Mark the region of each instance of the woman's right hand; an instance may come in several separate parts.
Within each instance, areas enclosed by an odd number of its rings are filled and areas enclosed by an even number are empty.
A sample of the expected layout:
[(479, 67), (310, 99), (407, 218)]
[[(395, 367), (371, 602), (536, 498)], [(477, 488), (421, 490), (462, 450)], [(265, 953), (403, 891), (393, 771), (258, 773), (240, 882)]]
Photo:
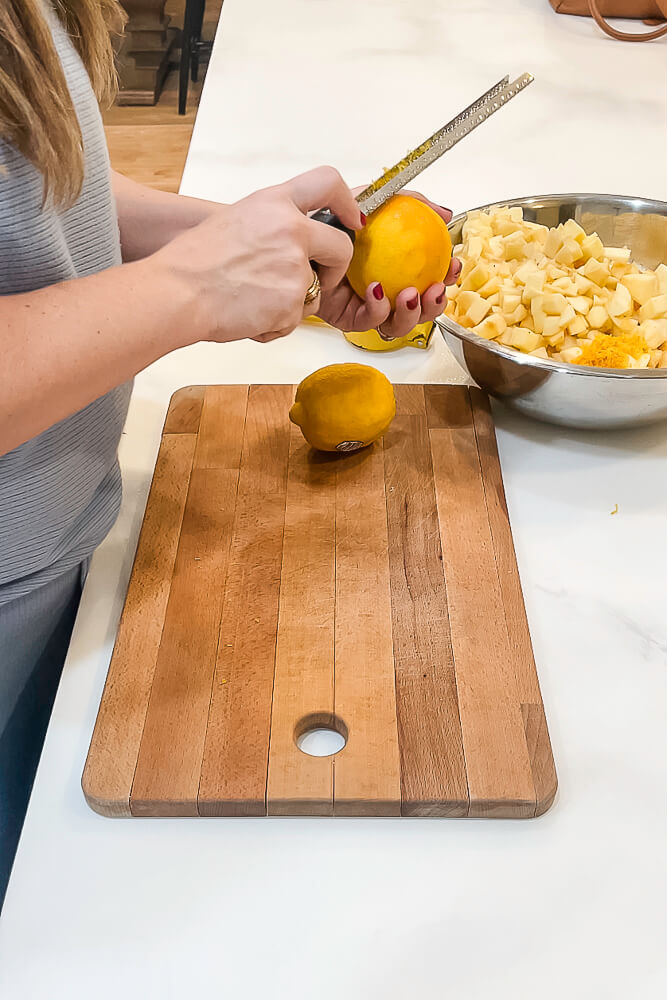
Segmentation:
[(154, 255), (153, 262), (169, 269), (173, 279), (187, 283), (196, 303), (192, 330), (185, 333), (183, 345), (201, 340), (224, 342), (249, 338), (264, 342), (289, 333), (307, 316), (318, 312), (319, 297), (305, 308), (304, 299), (313, 279), (310, 260), (318, 262), (318, 274), (323, 289), (333, 288), (344, 278), (354, 247), (345, 233), (308, 218), (307, 212), (329, 207), (350, 230), (362, 227), (361, 212), (349, 188), (334, 167), (320, 167), (279, 185), (258, 191), (234, 204), (222, 206), (201, 223), (179, 235)]

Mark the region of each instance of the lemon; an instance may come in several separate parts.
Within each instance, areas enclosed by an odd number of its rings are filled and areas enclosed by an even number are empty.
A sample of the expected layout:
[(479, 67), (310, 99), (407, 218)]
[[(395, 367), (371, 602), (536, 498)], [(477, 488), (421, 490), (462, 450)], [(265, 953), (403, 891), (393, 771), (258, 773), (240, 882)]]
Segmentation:
[(399, 195), (392, 198), (370, 216), (364, 229), (356, 233), (354, 252), (346, 277), (354, 291), (363, 299), (371, 282), (380, 282), (393, 308), (398, 293), (406, 287), (416, 287), (421, 296), (432, 284), (443, 281), (448, 270), (452, 255), (452, 244), (447, 226), (437, 213), (422, 201), (412, 197)]
[(305, 438), (312, 447), (324, 451), (355, 451), (368, 445), (384, 435), (395, 416), (396, 408), (393, 386), (382, 373), (369, 366), (348, 363), (330, 365), (316, 371), (303, 380), (297, 388), (295, 400), (289, 414), (291, 421), (299, 426)]

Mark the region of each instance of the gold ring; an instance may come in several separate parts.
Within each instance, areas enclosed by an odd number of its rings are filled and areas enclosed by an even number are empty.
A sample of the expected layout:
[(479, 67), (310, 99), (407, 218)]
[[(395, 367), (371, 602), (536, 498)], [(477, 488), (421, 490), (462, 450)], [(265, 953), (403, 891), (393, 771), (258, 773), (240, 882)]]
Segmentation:
[(315, 301), (319, 296), (321, 292), (321, 287), (320, 280), (316, 272), (312, 270), (313, 279), (311, 284), (306, 292), (304, 300), (304, 305), (308, 305)]

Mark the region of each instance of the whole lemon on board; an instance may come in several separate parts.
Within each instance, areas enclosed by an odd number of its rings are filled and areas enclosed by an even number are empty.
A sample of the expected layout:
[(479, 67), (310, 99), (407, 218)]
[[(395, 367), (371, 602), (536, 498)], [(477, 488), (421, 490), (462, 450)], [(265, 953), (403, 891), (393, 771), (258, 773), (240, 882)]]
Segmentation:
[(348, 363), (330, 365), (316, 371), (303, 380), (297, 388), (295, 400), (289, 414), (291, 421), (299, 426), (307, 442), (316, 449), (328, 452), (357, 450), (371, 444), (386, 433), (396, 413), (395, 397), (392, 385), (382, 373), (369, 366)]
[(393, 308), (398, 294), (406, 287), (416, 287), (421, 296), (432, 284), (442, 281), (447, 273), (452, 256), (452, 243), (447, 226), (437, 213), (423, 202), (410, 196), (399, 195), (392, 198), (369, 216), (366, 226), (356, 233), (353, 256), (347, 272), (347, 278), (354, 291), (362, 298), (371, 282), (380, 282)]

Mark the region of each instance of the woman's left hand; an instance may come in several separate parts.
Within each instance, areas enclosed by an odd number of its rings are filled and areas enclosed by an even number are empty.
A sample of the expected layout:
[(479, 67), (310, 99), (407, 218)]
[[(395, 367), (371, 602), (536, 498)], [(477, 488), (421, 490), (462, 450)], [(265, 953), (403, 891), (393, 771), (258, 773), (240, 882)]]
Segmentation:
[[(322, 292), (320, 307), (317, 314), (321, 319), (344, 332), (372, 330), (382, 326), (380, 334), (386, 340), (401, 338), (409, 334), (415, 326), (432, 321), (443, 312), (446, 300), (446, 287), (456, 283), (461, 269), (461, 262), (453, 258), (444, 281), (431, 286), (420, 296), (416, 288), (410, 286), (399, 293), (393, 313), (381, 285), (377, 282), (369, 285), (364, 299), (359, 298), (345, 279), (332, 289)], [(452, 212), (431, 202), (419, 193), (404, 190), (403, 194), (410, 195), (426, 203), (447, 223), (451, 222)], [(355, 195), (364, 189), (360, 188), (354, 191)]]

